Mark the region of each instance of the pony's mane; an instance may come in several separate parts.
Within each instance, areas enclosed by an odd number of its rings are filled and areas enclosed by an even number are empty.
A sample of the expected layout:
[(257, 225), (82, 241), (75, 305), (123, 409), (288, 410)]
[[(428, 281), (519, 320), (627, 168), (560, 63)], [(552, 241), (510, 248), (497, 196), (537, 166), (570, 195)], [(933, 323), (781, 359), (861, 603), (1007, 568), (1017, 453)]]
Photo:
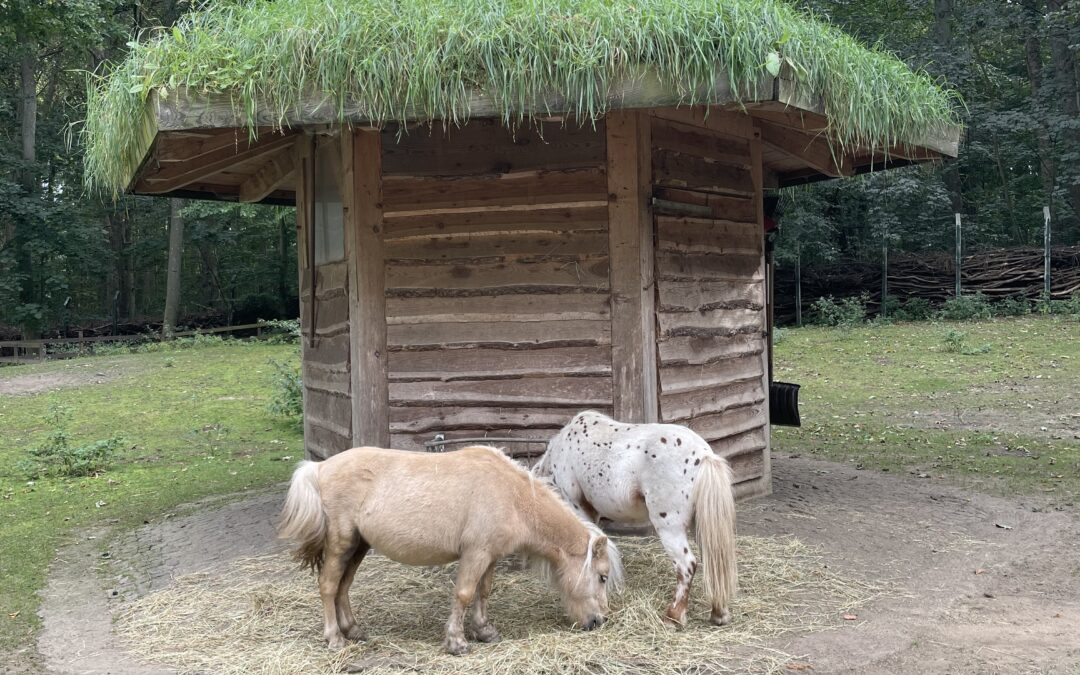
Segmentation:
[[(517, 472), (528, 480), (534, 492), (539, 488), (577, 517), (589, 533), (589, 537), (585, 559), (579, 576), (579, 580), (592, 570), (593, 558), (593, 546), (600, 537), (606, 536), (596, 524), (588, 520), (571, 505), (555, 487), (551, 478), (538, 476), (504, 453), (501, 449), (491, 446), (478, 446), (473, 447), (486, 450), (501, 458)], [(609, 587), (615, 594), (621, 590), (624, 575), (621, 554), (609, 536), (607, 543), (607, 549), (610, 568), (608, 577)], [(543, 580), (550, 582), (554, 581), (554, 573), (550, 561), (532, 555), (529, 561), (531, 566)]]

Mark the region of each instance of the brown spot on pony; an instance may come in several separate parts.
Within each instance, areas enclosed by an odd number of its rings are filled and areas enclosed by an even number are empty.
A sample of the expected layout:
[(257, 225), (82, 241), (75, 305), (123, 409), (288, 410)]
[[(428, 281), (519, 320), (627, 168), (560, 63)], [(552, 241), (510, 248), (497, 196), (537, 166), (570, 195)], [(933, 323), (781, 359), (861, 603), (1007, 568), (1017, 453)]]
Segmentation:
[(472, 635), (481, 642), (496, 642), (500, 635), (487, 618), (487, 607), (497, 559), (517, 552), (527, 556), (556, 583), (569, 617), (585, 631), (602, 625), (607, 608), (607, 591), (618, 587), (622, 572), (618, 551), (595, 525), (581, 521), (545, 482), (534, 477), (495, 448), (476, 446), (449, 453), (419, 453), (366, 447), (349, 450), (322, 462), (302, 462), (294, 473), (283, 508), (278, 535), (296, 542), (295, 557), (318, 572), (318, 584), (324, 612), (324, 636), (331, 648), (344, 648), (347, 639), (364, 639), (364, 631), (358, 626), (347, 595), (357, 569), (371, 547), (391, 559), (409, 565), (440, 565), (460, 561), (444, 643), (448, 652), (460, 655), (468, 650), (464, 627), (465, 611), (473, 601)]

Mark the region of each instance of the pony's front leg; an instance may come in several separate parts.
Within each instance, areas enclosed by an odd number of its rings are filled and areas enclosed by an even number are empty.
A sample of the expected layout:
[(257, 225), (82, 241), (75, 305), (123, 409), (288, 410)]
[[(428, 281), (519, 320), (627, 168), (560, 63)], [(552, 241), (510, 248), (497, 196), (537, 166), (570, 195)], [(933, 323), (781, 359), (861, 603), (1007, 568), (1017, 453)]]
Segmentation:
[(476, 594), (478, 584), (488, 567), (493, 561), (487, 556), (475, 553), (466, 553), (460, 560), (451, 608), (450, 616), (446, 625), (446, 634), (444, 642), (444, 647), (449, 654), (458, 655), (465, 654), (469, 650), (464, 631), (464, 617), (466, 610)]
[(487, 604), (492, 588), (495, 569), (496, 564), (492, 562), (487, 568), (478, 585), (477, 597), (474, 603), (472, 616), (474, 635), (478, 641), (486, 643), (497, 642), (500, 638), (499, 633), (487, 618)]
[(654, 526), (665, 549), (674, 564), (676, 573), (676, 586), (673, 600), (665, 612), (666, 619), (680, 627), (685, 624), (689, 601), (690, 588), (697, 568), (697, 562), (689, 544), (685, 526), (680, 524), (657, 524), (654, 518)]

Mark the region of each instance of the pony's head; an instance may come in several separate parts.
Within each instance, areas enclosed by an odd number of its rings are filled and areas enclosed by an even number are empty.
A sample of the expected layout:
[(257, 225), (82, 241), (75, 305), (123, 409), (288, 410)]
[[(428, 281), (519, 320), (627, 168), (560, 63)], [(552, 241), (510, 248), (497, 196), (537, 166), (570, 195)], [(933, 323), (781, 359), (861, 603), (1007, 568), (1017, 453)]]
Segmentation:
[(580, 553), (563, 552), (555, 565), (555, 580), (568, 614), (575, 624), (584, 630), (591, 630), (603, 624), (608, 608), (608, 593), (616, 593), (621, 589), (623, 573), (620, 554), (614, 544), (597, 528), (589, 523), (589, 538), (585, 550)]

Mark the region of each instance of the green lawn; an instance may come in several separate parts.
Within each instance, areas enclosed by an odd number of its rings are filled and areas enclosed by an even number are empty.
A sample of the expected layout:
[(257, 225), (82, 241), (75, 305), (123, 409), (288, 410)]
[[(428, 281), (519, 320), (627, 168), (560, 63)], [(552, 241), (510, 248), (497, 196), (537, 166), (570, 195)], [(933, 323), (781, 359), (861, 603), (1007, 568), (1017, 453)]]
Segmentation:
[[(1035, 316), (970, 323), (913, 323), (890, 326), (867, 326), (849, 330), (810, 328), (784, 331), (775, 353), (775, 379), (803, 384), (800, 396), (803, 428), (774, 428), (774, 448), (783, 452), (810, 454), (878, 469), (909, 472), (929, 480), (943, 478), (989, 492), (1018, 492), (1043, 495), (1049, 505), (1074, 507), (1080, 497), (1080, 321), (1068, 316)], [(951, 329), (965, 333), (966, 354), (946, 351), (945, 337)]]
[[(274, 419), (266, 412), (273, 369), (268, 361), (295, 358), (295, 347), (260, 343), (235, 343), (167, 352), (87, 358), (0, 370), (0, 660), (32, 646), (37, 624), (35, 591), (42, 586), (46, 567), (65, 538), (92, 525), (133, 526), (200, 497), (264, 487), (286, 479), (303, 449), (298, 426)], [(1080, 484), (1080, 321), (1067, 317), (1029, 317), (959, 325), (926, 323), (863, 327), (849, 330), (810, 328), (784, 331), (776, 350), (776, 379), (801, 383), (802, 429), (774, 428), (774, 447), (781, 452), (810, 454), (885, 470), (910, 472), (928, 479), (960, 482), (984, 490), (1038, 494), (1045, 502), (1065, 508), (1076, 505)], [(18, 467), (28, 449), (45, 441), (51, 430), (45, 419), (54, 403), (72, 409), (69, 431), (74, 445), (121, 435), (124, 449), (114, 468), (94, 478), (27, 480)], [(965, 331), (968, 351), (987, 346), (988, 352), (968, 355), (946, 352), (944, 338), (950, 328)], [(12, 390), (48, 386), (58, 390), (14, 396)]]
[[(77, 383), (52, 392), (27, 395), (0, 394), (0, 574), (0, 656), (30, 644), (38, 624), (36, 590), (42, 587), (46, 567), (67, 535), (94, 524), (136, 525), (177, 505), (209, 495), (232, 493), (285, 481), (303, 449), (299, 427), (277, 420), (266, 412), (272, 370), (268, 360), (291, 358), (296, 347), (255, 343), (199, 347), (181, 351), (86, 358), (27, 367), (0, 369), (0, 385), (14, 377), (34, 383), (36, 377), (48, 377), (57, 387)], [(51, 431), (45, 419), (54, 403), (71, 407), (69, 431), (74, 445), (119, 435), (124, 440), (122, 454), (114, 467), (98, 477), (70, 479), (50, 478), (29, 482), (18, 466), (28, 447), (42, 443)]]

